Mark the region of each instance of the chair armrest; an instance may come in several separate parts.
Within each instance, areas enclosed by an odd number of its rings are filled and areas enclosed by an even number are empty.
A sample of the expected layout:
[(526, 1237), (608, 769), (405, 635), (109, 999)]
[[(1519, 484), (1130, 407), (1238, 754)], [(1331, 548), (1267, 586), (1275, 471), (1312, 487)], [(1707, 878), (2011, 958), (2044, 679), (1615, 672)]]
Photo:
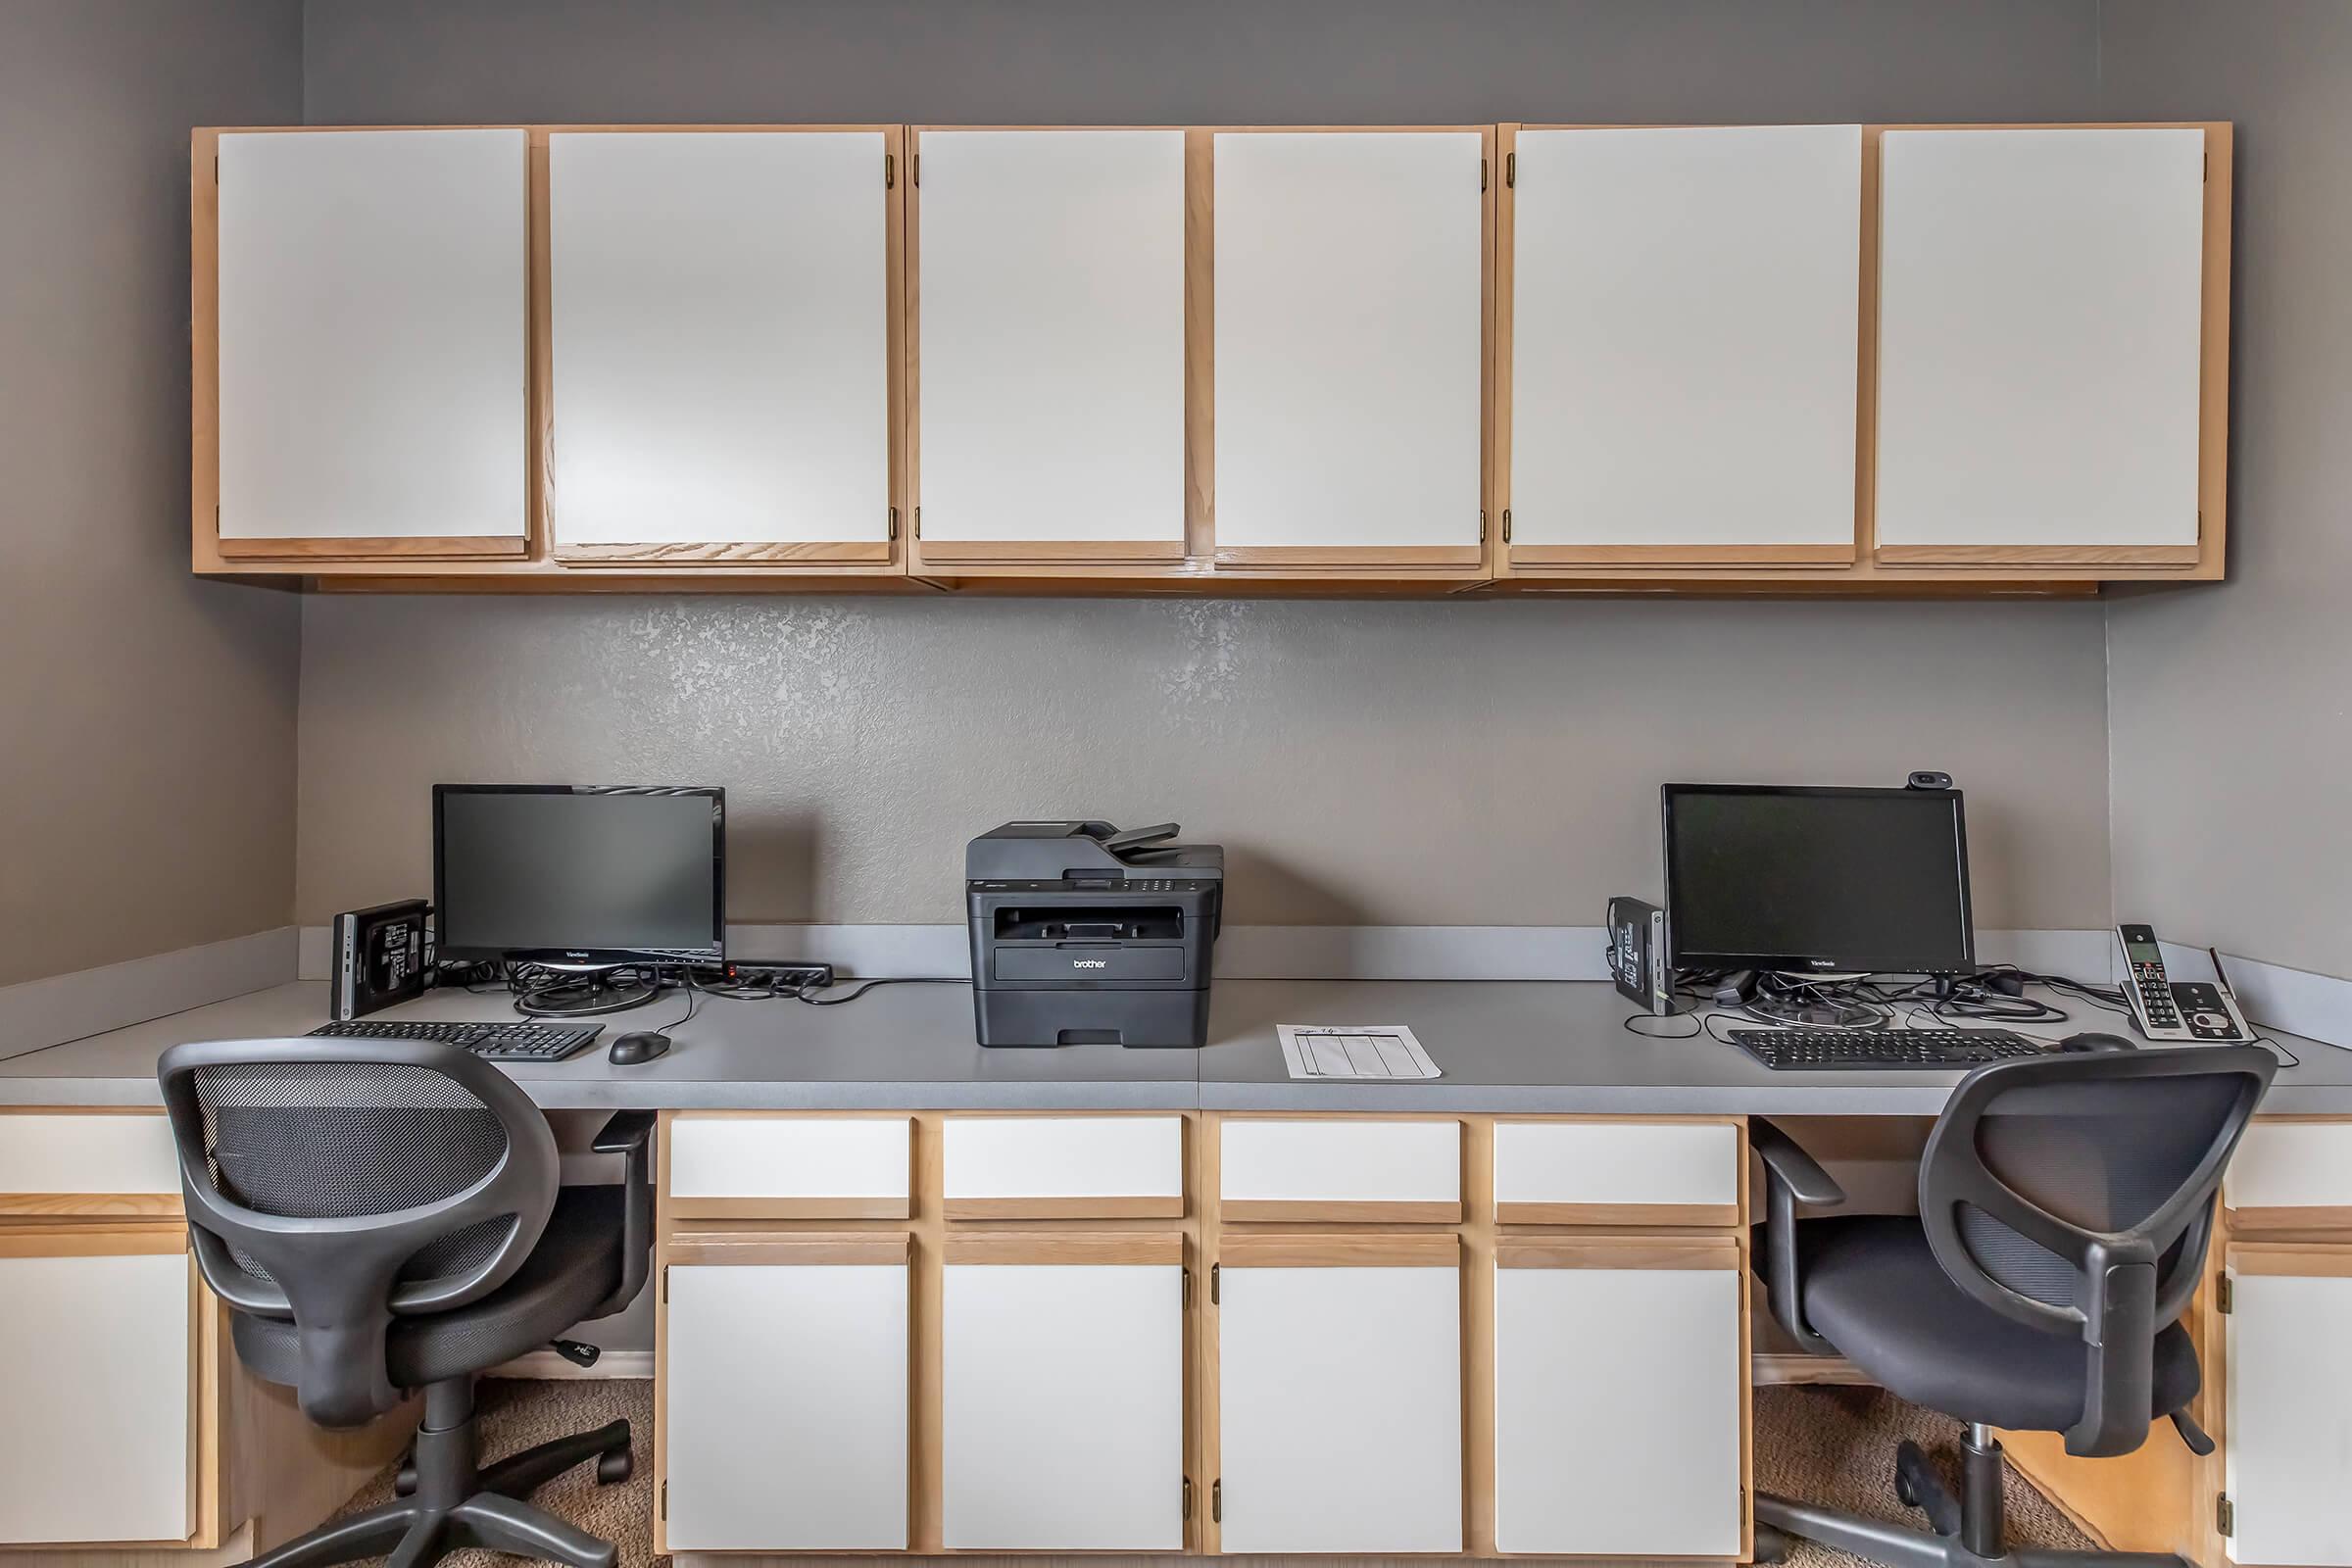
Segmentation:
[(1781, 1129), (1763, 1118), (1749, 1118), (1749, 1145), (1766, 1166), (1768, 1178), (1777, 1185), (1786, 1185), (1797, 1202), (1819, 1207), (1838, 1206), (1846, 1200), (1842, 1190), (1818, 1162)]
[(1800, 1268), (1797, 1250), (1797, 1206), (1800, 1201), (1817, 1207), (1838, 1206), (1846, 1197), (1832, 1177), (1785, 1132), (1762, 1118), (1749, 1118), (1749, 1144), (1764, 1164), (1767, 1181), (1766, 1218), (1764, 1225), (1764, 1270), (1773, 1317), (1811, 1354), (1835, 1354), (1837, 1348), (1811, 1329), (1802, 1312)]
[(592, 1145), (593, 1152), (604, 1153), (637, 1153), (649, 1148), (657, 1120), (657, 1112), (650, 1110), (625, 1110), (614, 1113), (598, 1133)]
[(623, 1274), (615, 1291), (588, 1317), (601, 1318), (624, 1309), (643, 1289), (649, 1276), (654, 1208), (652, 1154), (657, 1113), (650, 1110), (625, 1110), (614, 1113), (595, 1137), (591, 1146), (594, 1152), (624, 1154)]

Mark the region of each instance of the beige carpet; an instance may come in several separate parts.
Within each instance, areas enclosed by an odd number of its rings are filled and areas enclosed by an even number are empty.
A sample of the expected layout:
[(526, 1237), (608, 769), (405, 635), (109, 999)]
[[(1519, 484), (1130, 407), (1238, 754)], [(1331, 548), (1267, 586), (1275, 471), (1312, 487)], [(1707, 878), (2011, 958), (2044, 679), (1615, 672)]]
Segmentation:
[[(1924, 1527), (1923, 1516), (1899, 1507), (1890, 1489), (1895, 1443), (1908, 1436), (1934, 1450), (1948, 1447), (1958, 1428), (1948, 1420), (1871, 1389), (1847, 1387), (1773, 1387), (1757, 1391), (1755, 1409), (1755, 1483), (1759, 1490)], [(533, 1501), (618, 1546), (624, 1568), (642, 1568), (652, 1562), (652, 1388), (643, 1380), (485, 1381), (480, 1401), (484, 1454), (492, 1460), (546, 1440), (625, 1417), (632, 1425), (638, 1460), (637, 1475), (626, 1485), (599, 1489), (585, 1463), (539, 1491)], [(2007, 1490), (2011, 1544), (2068, 1547), (2091, 1544), (2058, 1511), (2012, 1469)], [(1846, 1568), (1857, 1559), (1801, 1543), (1789, 1561), (1804, 1568)], [(444, 1560), (458, 1568), (486, 1568), (519, 1560), (469, 1549)], [(350, 1509), (373, 1506), (392, 1497), (388, 1471), (353, 1499)]]

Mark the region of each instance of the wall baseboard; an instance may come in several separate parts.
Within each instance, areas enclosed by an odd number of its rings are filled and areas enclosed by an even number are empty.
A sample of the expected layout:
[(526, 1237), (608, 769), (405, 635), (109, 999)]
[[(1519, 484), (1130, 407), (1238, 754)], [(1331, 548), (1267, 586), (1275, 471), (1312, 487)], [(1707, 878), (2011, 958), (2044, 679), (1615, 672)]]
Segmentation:
[(277, 985), (296, 978), (298, 971), (298, 931), (291, 925), (0, 988), (0, 1060)]
[[(1215, 952), (1215, 975), (1224, 980), (1495, 980), (1567, 981), (1606, 979), (1605, 935), (1600, 926), (1300, 926), (1227, 924)], [(734, 924), (726, 928), (729, 952), (744, 959), (829, 961), (847, 976), (967, 976), (970, 970), (966, 928), (955, 924), (842, 925)], [(2111, 935), (2104, 930), (2050, 929), (1980, 931), (1979, 956), (1983, 961), (2095, 979), (2108, 975)], [(300, 978), (322, 981), (328, 974), (329, 928), (303, 927), (300, 948)]]
[(485, 1371), (486, 1377), (551, 1381), (622, 1380), (651, 1380), (655, 1374), (655, 1353), (651, 1348), (641, 1349), (606, 1349), (593, 1367), (583, 1368), (552, 1349), (534, 1351)]

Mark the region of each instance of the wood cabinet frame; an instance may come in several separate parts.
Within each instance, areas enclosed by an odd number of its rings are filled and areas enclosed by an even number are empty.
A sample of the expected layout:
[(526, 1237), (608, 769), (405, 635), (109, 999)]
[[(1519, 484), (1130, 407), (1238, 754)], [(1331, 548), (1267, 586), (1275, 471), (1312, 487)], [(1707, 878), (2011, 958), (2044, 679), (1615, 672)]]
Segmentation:
[[(195, 570), (336, 591), (680, 592), (769, 590), (1328, 597), (1444, 597), (1467, 592), (1900, 597), (2093, 596), (2106, 580), (2218, 581), (2225, 566), (2232, 126), (2224, 121), (2148, 122), (2205, 131), (2207, 141), (2198, 484), (2201, 520), (2197, 547), (1880, 547), (1876, 538), (1878, 168), (1883, 132), (1938, 125), (1864, 124), (1854, 546), (1516, 546), (1509, 537), (1515, 143), (1520, 129), (1604, 128), (1570, 124), (1081, 127), (838, 125), (551, 124), (508, 126), (527, 135), (527, 535), (516, 539), (357, 539), (224, 541), (219, 537), (218, 127), (191, 134), (192, 556)], [(559, 481), (550, 457), (552, 366), (547, 146), (553, 132), (722, 132), (878, 131), (893, 161), (887, 229), (891, 535), (880, 547), (870, 542), (553, 547), (549, 522)], [(1219, 547), (1215, 518), (1214, 139), (1219, 133), (1445, 131), (1479, 132), (1485, 149), (1481, 417), (1482, 543), (1473, 547)], [(927, 548), (917, 535), (919, 345), (915, 162), (923, 128), (1180, 128), (1185, 136), (1185, 542), (942, 543)], [(422, 127), (228, 127), (305, 134)]]
[[(902, 564), (903, 518), (908, 480), (909, 350), (906, 127), (894, 124), (605, 124), (545, 125), (528, 127), (531, 243), (531, 377), (534, 543), (555, 563), (574, 567), (696, 566), (756, 564), (806, 568), (898, 569)], [(554, 538), (559, 497), (553, 379), (551, 136), (559, 134), (795, 134), (842, 132), (879, 134), (885, 155), (885, 321), (888, 527), (881, 541), (659, 542), (563, 545)]]
[(1868, 518), (1874, 487), (1871, 460), (1875, 422), (1877, 139), (1865, 126), (1861, 154), (1861, 237), (1857, 338), (1856, 523), (1854, 540), (1846, 545), (1710, 545), (1665, 544), (1527, 545), (1515, 543), (1511, 518), (1516, 220), (1516, 152), (1521, 132), (1622, 129), (1626, 126), (1592, 122), (1505, 122), (1497, 127), (1501, 164), (1493, 267), (1494, 326), (1491, 399), (1497, 411), (1491, 422), (1489, 468), (1497, 526), (1490, 530), (1489, 571), (1496, 579), (1640, 567), (1680, 573), (1684, 568), (1720, 567), (1776, 572), (1795, 568), (1829, 568), (1842, 578), (1867, 554)]
[[(1498, 177), (1496, 124), (1356, 125), (1229, 125), (1193, 128), (1188, 133), (1188, 466), (1193, 514), (1188, 530), (1196, 555), (1207, 555), (1220, 574), (1258, 570), (1298, 573), (1351, 571), (1472, 580), (1483, 579), (1493, 515), (1496, 333), (1495, 270)], [(1482, 178), (1480, 533), (1477, 544), (1460, 546), (1230, 546), (1217, 541), (1215, 518), (1215, 345), (1214, 148), (1217, 135), (1285, 134), (1474, 133), (1481, 137)]]
[[(528, 553), (540, 529), (532, 497), (537, 481), (535, 457), (529, 472), (514, 476), (524, 485), (526, 533), (517, 535), (224, 539), (220, 534), (220, 255), (219, 150), (223, 134), (321, 134), (399, 129), (525, 129), (517, 125), (476, 124), (458, 126), (241, 126), (198, 128), (191, 133), (190, 166), (191, 260), (191, 525), (195, 567), (199, 572), (248, 570), (270, 563), (321, 566), (392, 562), (394, 570), (405, 573), (437, 568), (453, 560), (517, 562)], [(543, 226), (529, 218), (526, 206), (526, 320), (537, 316), (529, 278), (543, 269)], [(537, 397), (526, 390), (525, 421), (532, 420)], [(525, 203), (529, 198), (529, 161), (526, 156)]]
[[(1884, 567), (1948, 570), (2030, 569), (2036, 575), (2216, 581), (2222, 577), (2226, 547), (2233, 125), (2228, 122), (2173, 121), (1874, 124), (1865, 126), (1869, 211), (1864, 245), (1874, 274), (1882, 213), (1878, 195), (1878, 167), (1884, 134), (1888, 130), (2047, 129), (2196, 129), (2204, 132), (2205, 170), (2202, 235), (2197, 543), (2193, 546), (1879, 545), (1871, 529), (1863, 534), (1872, 562)], [(1866, 466), (1874, 493), (1878, 318), (1875, 285), (1868, 318), (1870, 428), (1874, 461)]]
[(910, 517), (907, 569), (914, 573), (1019, 572), (1044, 567), (1082, 567), (1091, 565), (1160, 566), (1181, 563), (1188, 553), (1188, 540), (924, 540), (920, 531), (920, 157), (922, 136), (934, 133), (1160, 131), (1188, 135), (1184, 200), (1186, 472), (1190, 472), (1193, 320), (1196, 301), (1193, 276), (1192, 217), (1196, 197), (1188, 134), (1180, 125), (979, 125), (918, 124), (907, 127), (908, 177), (905, 184), (904, 272), (905, 327), (904, 440), (906, 454), (906, 497)]

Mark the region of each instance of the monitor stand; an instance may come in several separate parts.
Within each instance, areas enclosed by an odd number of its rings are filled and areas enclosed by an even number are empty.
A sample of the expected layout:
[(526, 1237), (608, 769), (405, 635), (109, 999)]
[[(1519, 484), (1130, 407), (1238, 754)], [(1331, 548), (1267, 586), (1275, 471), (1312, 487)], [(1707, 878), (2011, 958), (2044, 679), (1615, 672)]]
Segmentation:
[(529, 1016), (561, 1018), (592, 1016), (628, 1010), (651, 1002), (659, 992), (658, 982), (645, 977), (646, 971), (631, 967), (581, 972), (520, 992), (515, 999), (515, 1009)]
[(1776, 1023), (1800, 1027), (1866, 1027), (1886, 1022), (1885, 1010), (1842, 992), (1846, 986), (1864, 977), (1858, 974), (1844, 975), (1788, 974), (1759, 971), (1752, 995), (1743, 1002), (1748, 1012)]

